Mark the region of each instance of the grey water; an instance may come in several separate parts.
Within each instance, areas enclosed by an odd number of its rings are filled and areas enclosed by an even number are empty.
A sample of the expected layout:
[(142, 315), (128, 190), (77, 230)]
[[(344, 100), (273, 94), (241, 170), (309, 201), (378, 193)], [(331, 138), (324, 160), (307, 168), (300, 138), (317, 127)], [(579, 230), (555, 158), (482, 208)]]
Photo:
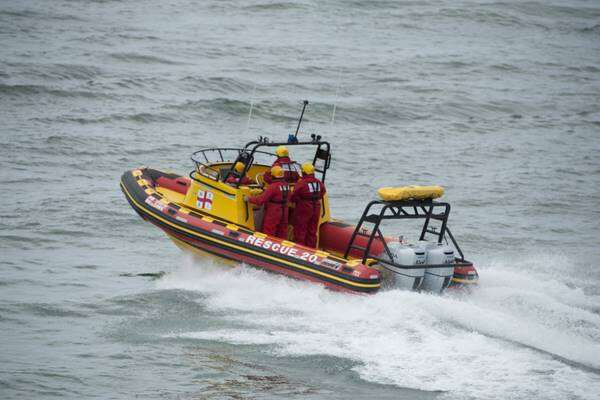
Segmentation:
[[(600, 391), (600, 4), (596, 1), (273, 1), (5, 0), (0, 3), (0, 189), (0, 399), (42, 398), (295, 399), (599, 399)], [(242, 266), (232, 267), (183, 253), (158, 230), (140, 219), (127, 204), (118, 186), (121, 172), (144, 165), (186, 174), (192, 169), (190, 153), (206, 146), (239, 146), (261, 135), (282, 141), (293, 130), (304, 98), (310, 100), (301, 135), (320, 134), (333, 145), (333, 163), (326, 181), (334, 217), (354, 222), (381, 185), (440, 184), (453, 208), (450, 224), (468, 258), (474, 261), (482, 279), (477, 289), (438, 296), (393, 290), (366, 297), (347, 295)], [(255, 109), (248, 124), (250, 103)]]

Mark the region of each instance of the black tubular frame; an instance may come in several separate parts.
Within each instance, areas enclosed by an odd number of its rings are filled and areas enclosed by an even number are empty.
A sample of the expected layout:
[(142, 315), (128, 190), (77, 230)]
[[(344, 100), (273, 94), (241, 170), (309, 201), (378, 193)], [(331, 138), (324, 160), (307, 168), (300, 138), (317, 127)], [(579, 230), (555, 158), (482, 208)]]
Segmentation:
[[(244, 171), (240, 174), (244, 176), (250, 168), (254, 161), (256, 154), (263, 154), (274, 158), (278, 157), (275, 154), (261, 149), (281, 146), (312, 146), (316, 147), (315, 154), (312, 162), (315, 167), (315, 172), (320, 173), (321, 182), (325, 182), (326, 173), (330, 166), (331, 160), (331, 147), (329, 142), (318, 140), (291, 143), (285, 142), (269, 142), (265, 137), (258, 140), (249, 142), (242, 148), (208, 148), (197, 151), (192, 154), (191, 158), (196, 167), (196, 171), (200, 172), (200, 167), (212, 171), (224, 181), (233, 171), (233, 167), (238, 160), (245, 165)], [(223, 155), (224, 152), (237, 152), (237, 155), (232, 164), (231, 170), (222, 177), (219, 171), (211, 167), (210, 164), (222, 162), (223, 163), (230, 162)], [(218, 158), (212, 162), (208, 157), (208, 153), (218, 154)], [(323, 160), (323, 168), (317, 168), (316, 164), (317, 160)], [(194, 178), (191, 172), (190, 177), (197, 181), (198, 179)], [(205, 162), (199, 158), (204, 157)], [(239, 183), (233, 185), (239, 187)]]
[[(394, 263), (391, 252), (380, 229), (381, 222), (385, 220), (418, 219), (425, 219), (419, 240), (424, 240), (427, 233), (437, 236), (437, 243), (447, 242), (446, 233), (461, 258), (456, 257), (454, 266), (467, 266), (472, 264), (465, 259), (463, 253), (447, 225), (450, 209), (450, 204), (443, 202), (437, 202), (430, 199), (422, 200), (387, 201), (379, 200), (371, 201), (366, 207), (352, 235), (343, 257), (348, 259), (351, 249), (362, 251), (362, 264), (366, 263), (368, 258), (403, 269), (427, 268), (437, 268), (448, 267), (448, 264), (432, 265), (403, 265)], [(380, 240), (389, 259), (383, 259), (370, 254), (371, 246), (375, 240)], [(368, 241), (365, 248), (354, 243), (357, 236), (368, 236)], [(429, 228), (430, 220), (438, 220), (442, 224), (439, 231)], [(362, 227), (366, 222), (375, 225), (370, 232), (366, 232)], [(436, 208), (443, 208), (442, 212), (435, 212)]]
[[(330, 167), (331, 157), (331, 147), (328, 141), (315, 140), (300, 142), (295, 142), (291, 143), (287, 142), (270, 142), (264, 138), (249, 142), (244, 146), (244, 150), (250, 153), (251, 157), (263, 147), (273, 147), (284, 146), (288, 147), (303, 146), (312, 146), (316, 147), (315, 153), (312, 164), (315, 166), (315, 172), (321, 173), (321, 181), (325, 183), (326, 171)], [(323, 169), (317, 169), (316, 164), (317, 160), (323, 160), (324, 164)], [(244, 173), (246, 173), (245, 169)]]

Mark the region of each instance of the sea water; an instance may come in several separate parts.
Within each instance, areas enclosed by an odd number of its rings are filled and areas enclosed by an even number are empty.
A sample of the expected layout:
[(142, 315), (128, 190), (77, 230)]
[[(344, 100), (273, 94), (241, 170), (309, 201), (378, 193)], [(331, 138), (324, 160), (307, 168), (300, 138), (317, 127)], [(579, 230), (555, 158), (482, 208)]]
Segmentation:
[[(587, 1), (492, 2), (474, 1), (152, 1), (25, 0), (0, 3), (0, 259), (0, 398), (107, 398), (486, 399), (596, 399), (600, 393), (600, 211), (600, 4)], [(193, 168), (188, 155), (205, 146), (240, 146), (260, 135), (283, 141), (295, 130), (303, 99), (310, 101), (299, 137), (317, 133), (333, 145), (332, 167), (326, 180), (333, 216), (355, 223), (378, 187), (411, 184), (441, 184), (452, 207), (449, 226), (480, 275), (480, 285), (471, 292), (449, 292), (437, 295), (390, 289), (371, 296), (353, 296), (241, 266), (231, 266), (184, 254), (157, 229), (139, 219), (118, 189), (121, 172), (144, 165), (186, 174)], [(291, 156), (301, 162), (309, 156), (294, 151)]]

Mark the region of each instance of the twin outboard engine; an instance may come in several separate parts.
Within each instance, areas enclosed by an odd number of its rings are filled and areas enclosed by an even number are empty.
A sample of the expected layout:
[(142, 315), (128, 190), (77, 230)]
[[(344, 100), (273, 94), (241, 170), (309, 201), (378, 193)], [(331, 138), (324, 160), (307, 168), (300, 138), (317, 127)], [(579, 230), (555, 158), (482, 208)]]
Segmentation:
[(422, 267), (418, 268), (402, 268), (387, 264), (385, 267), (392, 272), (389, 277), (393, 287), (405, 289), (419, 290), (422, 284), (425, 270), (422, 266), (426, 263), (426, 252), (423, 248), (394, 242), (388, 245), (393, 257), (393, 263), (405, 266), (413, 265)]
[[(387, 244), (393, 257), (393, 263), (402, 265), (402, 267), (386, 264), (385, 267), (390, 273), (388, 273), (390, 281), (395, 288), (429, 291), (439, 293), (449, 286), (454, 273), (454, 252), (452, 248), (446, 245), (424, 241), (420, 241), (415, 245), (407, 245), (396, 242)], [(432, 268), (423, 268), (424, 265), (432, 265)], [(420, 266), (420, 268), (410, 268), (407, 266)]]
[(425, 269), (423, 283), (421, 287), (422, 290), (434, 292), (441, 292), (449, 286), (454, 273), (454, 250), (449, 246), (441, 244), (421, 241), (423, 242), (419, 242), (427, 251), (426, 265), (448, 265), (443, 267), (433, 267)]

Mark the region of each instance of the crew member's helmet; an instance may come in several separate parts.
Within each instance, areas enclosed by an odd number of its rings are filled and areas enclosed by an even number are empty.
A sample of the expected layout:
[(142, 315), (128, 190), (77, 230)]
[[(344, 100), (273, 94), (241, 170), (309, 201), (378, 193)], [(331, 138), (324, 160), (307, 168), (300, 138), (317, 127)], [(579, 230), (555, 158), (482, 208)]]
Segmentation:
[(234, 170), (238, 173), (242, 173), (243, 172), (245, 167), (244, 163), (237, 161), (234, 166)]
[(315, 169), (313, 164), (308, 162), (301, 164), (301, 168), (303, 175), (309, 175), (314, 174)]
[(276, 165), (271, 168), (271, 176), (277, 178), (281, 178), (284, 176), (284, 172), (281, 166)]
[(275, 152), (278, 157), (287, 157), (289, 156), (289, 152), (286, 146), (281, 145), (276, 148)]

